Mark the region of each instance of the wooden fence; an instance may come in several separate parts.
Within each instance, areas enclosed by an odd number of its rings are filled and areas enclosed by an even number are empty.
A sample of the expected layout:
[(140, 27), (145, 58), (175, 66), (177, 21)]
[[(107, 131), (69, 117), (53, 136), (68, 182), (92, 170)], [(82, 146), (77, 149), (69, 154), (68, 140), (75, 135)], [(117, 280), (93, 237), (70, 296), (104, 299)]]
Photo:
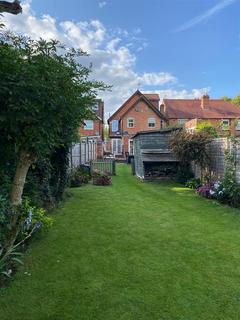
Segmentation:
[(104, 159), (100, 160), (95, 160), (91, 161), (91, 171), (98, 170), (102, 172), (107, 173), (111, 175), (116, 175), (116, 167), (115, 160), (113, 159)]
[[(235, 160), (236, 174), (236, 178), (239, 183), (240, 183), (240, 147), (234, 148), (232, 142), (227, 138), (219, 138), (213, 140), (208, 147), (208, 152), (210, 159), (210, 167), (207, 171), (211, 170), (208, 172), (213, 180), (221, 180), (224, 176), (225, 171), (226, 167), (225, 158), (225, 152), (226, 150), (230, 150), (232, 155), (233, 155)], [(200, 166), (193, 164), (192, 168), (195, 175), (195, 177), (199, 178), (203, 175), (202, 174)]]
[(93, 139), (83, 139), (78, 143), (77, 143), (71, 148), (69, 156), (69, 160), (70, 168), (71, 170), (81, 165), (89, 164), (91, 161), (96, 159), (97, 157), (97, 141)]

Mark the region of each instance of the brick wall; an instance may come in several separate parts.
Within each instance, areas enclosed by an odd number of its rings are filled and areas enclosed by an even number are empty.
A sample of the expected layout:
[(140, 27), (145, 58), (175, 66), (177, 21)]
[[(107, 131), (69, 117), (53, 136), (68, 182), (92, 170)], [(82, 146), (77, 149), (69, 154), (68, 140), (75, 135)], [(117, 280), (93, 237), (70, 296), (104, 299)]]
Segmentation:
[[(199, 124), (206, 121), (211, 123), (212, 125), (217, 131), (221, 136), (227, 136), (230, 134), (238, 137), (239, 135), (240, 137), (240, 131), (238, 130), (236, 130), (236, 119), (229, 119), (230, 123), (229, 128), (229, 130), (222, 130), (221, 125), (221, 119), (192, 119), (185, 123), (185, 128), (188, 130), (195, 130), (198, 124)], [(171, 121), (173, 121), (172, 119)]]

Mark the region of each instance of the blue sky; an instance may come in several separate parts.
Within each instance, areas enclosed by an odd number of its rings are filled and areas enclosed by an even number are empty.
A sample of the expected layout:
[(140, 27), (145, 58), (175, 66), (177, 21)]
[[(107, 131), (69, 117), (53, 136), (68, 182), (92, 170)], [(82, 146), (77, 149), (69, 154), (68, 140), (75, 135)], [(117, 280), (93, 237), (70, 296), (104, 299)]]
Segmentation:
[(114, 85), (113, 90), (103, 95), (107, 111), (111, 112), (139, 87), (142, 91), (157, 92), (163, 97), (181, 98), (190, 97), (196, 98), (207, 90), (211, 97), (218, 98), (225, 95), (234, 96), (240, 93), (240, 0), (138, 0), (70, 0), (66, 1), (52, 0), (31, 0), (24, 3), (24, 15), (16, 17), (5, 16), (9, 28), (28, 34), (33, 37), (42, 36), (47, 38), (54, 37), (64, 41), (69, 45), (82, 47), (91, 53), (90, 59), (93, 63), (94, 77)]

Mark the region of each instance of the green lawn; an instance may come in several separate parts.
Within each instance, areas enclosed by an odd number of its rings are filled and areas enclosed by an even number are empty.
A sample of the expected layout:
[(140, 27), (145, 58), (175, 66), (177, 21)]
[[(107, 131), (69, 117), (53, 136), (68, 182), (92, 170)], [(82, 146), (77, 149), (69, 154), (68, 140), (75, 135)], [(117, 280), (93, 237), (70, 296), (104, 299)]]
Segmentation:
[(112, 187), (100, 187), (88, 186), (74, 190), (74, 195), (55, 216), (55, 223), (51, 231), (39, 240), (35, 241), (26, 255), (24, 267), (16, 275), (9, 287), (0, 289), (0, 320), (66, 320), (124, 320), (181, 320), (240, 319), (240, 216), (238, 211), (198, 197), (191, 191), (169, 183), (153, 184), (141, 182), (130, 175), (130, 168), (120, 164)]

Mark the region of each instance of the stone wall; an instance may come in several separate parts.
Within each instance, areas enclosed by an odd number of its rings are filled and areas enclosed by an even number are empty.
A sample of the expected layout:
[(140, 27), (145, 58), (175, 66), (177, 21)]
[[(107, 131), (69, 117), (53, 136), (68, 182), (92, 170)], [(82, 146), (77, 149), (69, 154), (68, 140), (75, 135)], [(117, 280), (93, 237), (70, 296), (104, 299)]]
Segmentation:
[[(225, 150), (230, 149), (233, 154), (235, 155), (236, 167), (236, 174), (237, 180), (240, 184), (240, 147), (235, 148), (234, 150), (233, 143), (227, 138), (217, 138), (219, 139), (214, 139), (208, 147), (210, 159), (210, 174), (213, 180), (218, 180), (223, 178), (225, 170)], [(195, 177), (200, 178), (201, 176), (201, 171), (200, 167), (194, 164), (192, 166), (195, 176)]]

